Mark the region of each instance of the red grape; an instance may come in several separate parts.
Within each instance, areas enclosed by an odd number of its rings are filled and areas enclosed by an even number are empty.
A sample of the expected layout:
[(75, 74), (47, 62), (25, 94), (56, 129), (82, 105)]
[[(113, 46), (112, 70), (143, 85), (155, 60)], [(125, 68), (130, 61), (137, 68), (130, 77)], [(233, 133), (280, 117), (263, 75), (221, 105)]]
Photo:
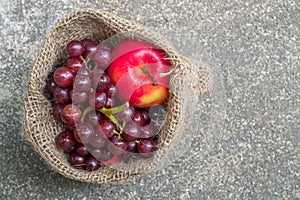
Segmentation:
[(77, 76), (80, 75), (86, 76), (90, 76), (91, 75), (90, 71), (87, 67), (84, 67), (80, 68), (77, 72)]
[(98, 67), (97, 67), (93, 69), (90, 75), (91, 75), (91, 78), (94, 83), (97, 83), (98, 80), (101, 75), (105, 73), (104, 70)]
[(73, 57), (69, 59), (67, 63), (67, 66), (65, 66), (69, 68), (76, 73), (76, 71), (77, 73), (79, 69), (84, 67), (84, 63), (82, 59), (79, 57)]
[(148, 111), (144, 110), (141, 111), (141, 112), (144, 119), (144, 125), (150, 124), (151, 120), (150, 116)]
[[(65, 129), (70, 132), (73, 133), (75, 129), (75, 125), (73, 124), (65, 124)], [(73, 136), (75, 137), (75, 135)], [(76, 139), (77, 138), (75, 138), (75, 139)]]
[(61, 120), (66, 124), (75, 124), (80, 121), (81, 117), (82, 117), (82, 113), (80, 109), (76, 106), (72, 104), (67, 104), (63, 109), (61, 113)]
[(87, 44), (90, 43), (94, 43), (94, 41), (90, 39), (86, 38), (82, 40), (81, 41), (82, 44), (85, 48)]
[(82, 144), (83, 142), (81, 140), (80, 136), (79, 136), (77, 131), (76, 130), (75, 132), (76, 128), (75, 126), (73, 133), (75, 139), (78, 143)]
[(107, 99), (106, 103), (104, 107), (107, 108), (112, 108), (114, 103), (112, 98), (107, 98)]
[(71, 69), (67, 67), (59, 67), (61, 68), (57, 68), (54, 73), (54, 77), (53, 77), (56, 84), (61, 87), (64, 88), (71, 86), (73, 83), (75, 76), (72, 70), (73, 69)]
[(105, 47), (100, 45), (101, 46), (97, 46), (97, 48), (93, 56), (93, 60), (96, 64), (98, 66), (102, 68), (102, 69), (106, 69), (110, 63), (112, 58), (111, 56), (111, 52), (109, 48)]
[(84, 57), (91, 58), (92, 58), (95, 53), (97, 49), (97, 44), (91, 40), (87, 39), (83, 40), (82, 39), (82, 43), (85, 48)]
[(74, 40), (70, 41), (67, 45), (67, 53), (72, 57), (79, 56), (83, 54), (85, 50), (84, 46), (83, 45), (80, 41), (76, 40)]

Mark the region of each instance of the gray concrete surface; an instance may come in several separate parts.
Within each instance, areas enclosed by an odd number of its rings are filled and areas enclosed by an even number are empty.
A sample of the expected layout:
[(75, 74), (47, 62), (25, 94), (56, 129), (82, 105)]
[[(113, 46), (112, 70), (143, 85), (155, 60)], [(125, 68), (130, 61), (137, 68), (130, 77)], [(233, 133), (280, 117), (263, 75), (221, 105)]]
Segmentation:
[[(300, 199), (299, 172), (300, 89), (299, 42), (299, 22), (300, 16), (299, 1), (263, 1), (263, 3), (246, 1), (210, 1), (202, 2), (194, 0), (140, 1), (136, 0), (130, 1), (70, 1), (1, 0), (0, 15), (0, 133), (0, 199), (296, 199)], [(172, 164), (151, 174), (133, 179), (126, 183), (98, 185), (83, 183), (67, 179), (49, 169), (45, 163), (21, 137), (22, 97), (31, 65), (37, 54), (44, 36), (51, 25), (64, 14), (74, 9), (88, 7), (99, 8), (156, 29), (174, 41), (184, 53), (202, 60), (219, 71), (225, 88), (219, 87), (215, 93), (204, 95), (199, 104), (202, 110), (197, 117), (200, 125), (198, 131), (190, 130), (193, 142), (187, 146), (189, 150)], [(214, 117), (214, 110), (220, 109), (224, 116)], [(225, 97), (212, 100), (215, 94), (220, 94)], [(214, 122), (218, 122), (220, 126), (213, 126)], [(214, 105), (221, 105), (221, 108), (215, 108)]]

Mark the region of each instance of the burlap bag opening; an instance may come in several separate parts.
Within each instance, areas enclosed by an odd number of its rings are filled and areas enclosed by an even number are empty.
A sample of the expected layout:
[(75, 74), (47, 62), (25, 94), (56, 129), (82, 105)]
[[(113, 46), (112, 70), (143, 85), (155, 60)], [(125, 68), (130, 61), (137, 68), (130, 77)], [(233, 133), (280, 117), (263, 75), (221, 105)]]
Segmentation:
[[(193, 63), (179, 55), (169, 43), (161, 37), (155, 34), (146, 28), (109, 13), (91, 9), (84, 9), (75, 11), (57, 21), (48, 33), (41, 47), (40, 53), (35, 61), (31, 70), (26, 93), (24, 99), (23, 135), (50, 166), (54, 170), (67, 177), (81, 181), (97, 183), (120, 182), (134, 176), (146, 173), (162, 163), (167, 151), (180, 139), (184, 139), (183, 132), (193, 114), (193, 110), (198, 100), (199, 95), (208, 89), (209, 77), (208, 69), (200, 65)], [(98, 42), (100, 42), (116, 34), (130, 31), (136, 37), (154, 44), (158, 47), (164, 49), (171, 63), (173, 68), (171, 76), (169, 96), (165, 103), (167, 112), (166, 121), (157, 144), (157, 150), (151, 159), (135, 161), (129, 165), (125, 165), (118, 168), (100, 168), (99, 170), (91, 172), (74, 168), (68, 163), (66, 154), (56, 147), (55, 142), (55, 136), (63, 130), (62, 124), (56, 121), (52, 115), (52, 108), (50, 103), (43, 94), (46, 78), (52, 67), (66, 57), (65, 48), (68, 42), (75, 39), (80, 40), (86, 38), (90, 38)]]

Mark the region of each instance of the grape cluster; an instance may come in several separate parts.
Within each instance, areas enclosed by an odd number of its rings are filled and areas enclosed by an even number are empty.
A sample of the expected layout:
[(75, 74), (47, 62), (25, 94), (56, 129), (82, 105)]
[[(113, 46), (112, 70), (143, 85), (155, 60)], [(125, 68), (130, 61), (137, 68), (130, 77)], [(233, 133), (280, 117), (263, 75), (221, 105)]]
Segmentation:
[(64, 124), (65, 130), (56, 135), (55, 141), (57, 146), (69, 155), (69, 163), (74, 167), (91, 171), (99, 169), (100, 167), (109, 166), (123, 161), (127, 162), (135, 158), (146, 158), (151, 157), (156, 148), (156, 144), (158, 137), (158, 133), (163, 123), (164, 118), (159, 113), (160, 108), (159, 105), (151, 108), (134, 108), (128, 103), (122, 104), (118, 99), (116, 95), (116, 87), (111, 83), (110, 78), (106, 73), (106, 69), (109, 65), (111, 61), (111, 47), (99, 44), (89, 39), (80, 40), (73, 40), (67, 44), (66, 50), (69, 56), (67, 61), (64, 66), (55, 66), (48, 76), (45, 89), (45, 93), (53, 105), (53, 117)]

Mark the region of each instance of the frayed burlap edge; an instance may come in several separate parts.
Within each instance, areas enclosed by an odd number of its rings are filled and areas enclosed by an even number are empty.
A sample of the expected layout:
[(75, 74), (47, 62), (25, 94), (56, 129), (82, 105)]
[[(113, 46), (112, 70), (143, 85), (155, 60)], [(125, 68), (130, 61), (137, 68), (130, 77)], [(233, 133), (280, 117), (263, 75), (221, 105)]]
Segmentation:
[[(154, 168), (163, 160), (165, 155), (175, 138), (181, 138), (185, 126), (187, 126), (200, 94), (206, 91), (208, 87), (209, 77), (208, 70), (203, 66), (193, 63), (177, 54), (173, 47), (161, 37), (155, 34), (146, 28), (109, 13), (91, 9), (81, 9), (73, 12), (57, 21), (47, 34), (43, 43), (39, 54), (33, 65), (28, 82), (27, 90), (24, 97), (24, 111), (22, 131), (24, 138), (29, 141), (37, 152), (43, 157), (46, 162), (52, 169), (69, 178), (86, 182), (101, 183), (108, 183), (124, 181), (131, 177), (149, 172)], [(66, 56), (65, 47), (68, 42), (74, 39), (80, 40), (86, 38), (91, 38), (99, 42), (116, 34), (129, 31), (135, 33), (146, 40), (165, 50), (167, 59), (169, 59), (173, 67), (170, 84), (170, 92), (167, 104), (167, 117), (165, 126), (161, 132), (161, 136), (158, 142), (158, 147), (153, 158), (142, 161), (133, 162), (130, 166), (123, 167), (116, 169), (100, 169), (96, 171), (90, 172), (73, 168), (68, 162), (66, 154), (57, 148), (55, 144), (55, 135), (62, 131), (62, 125), (53, 119), (51, 112), (52, 110), (50, 102), (43, 95), (43, 90), (45, 86), (45, 80), (52, 67), (60, 60)], [(189, 97), (185, 96), (189, 93)]]

